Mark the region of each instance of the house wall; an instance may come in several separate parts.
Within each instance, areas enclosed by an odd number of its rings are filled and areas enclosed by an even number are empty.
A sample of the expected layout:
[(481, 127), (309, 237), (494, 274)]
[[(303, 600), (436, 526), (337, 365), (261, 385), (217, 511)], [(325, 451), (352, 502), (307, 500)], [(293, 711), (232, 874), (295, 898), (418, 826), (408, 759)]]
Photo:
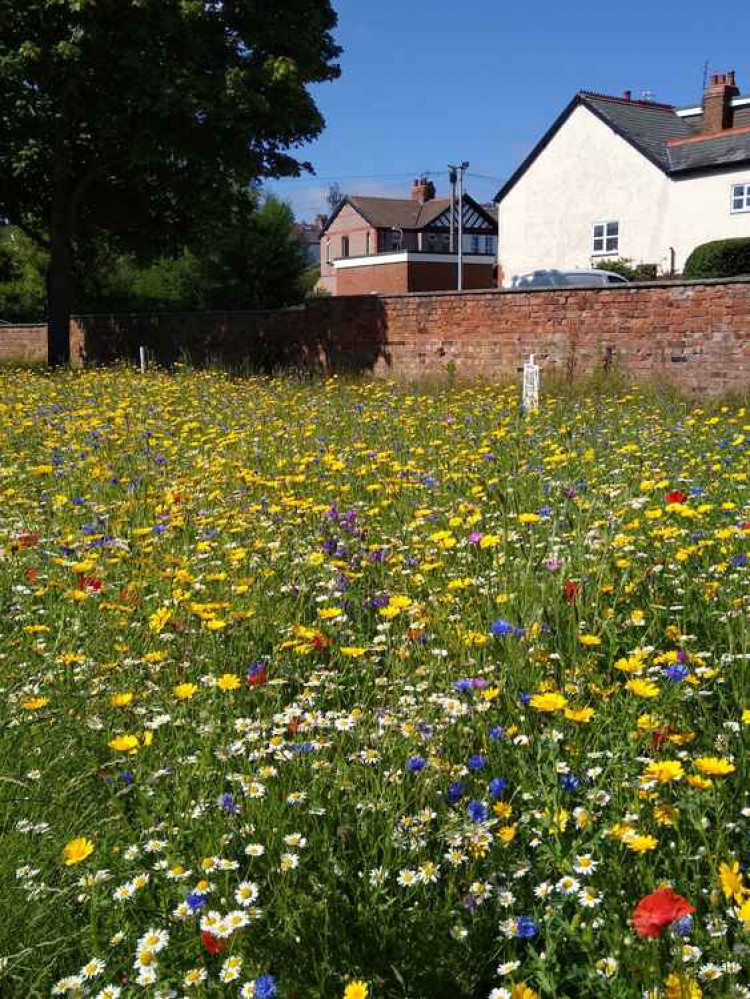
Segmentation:
[[(637, 263), (656, 264), (660, 273), (669, 274), (673, 247), (675, 270), (680, 273), (695, 246), (713, 239), (750, 236), (750, 213), (730, 213), (730, 188), (733, 183), (750, 183), (750, 167), (678, 178), (665, 175), (584, 106), (578, 107), (499, 206), (499, 260), (507, 287), (515, 276), (537, 269), (585, 269), (609, 259), (628, 258)], [(620, 241), (618, 253), (608, 256), (592, 256), (592, 230), (595, 222), (619, 221)]]
[(750, 212), (734, 213), (730, 211), (731, 185), (741, 183), (750, 183), (750, 164), (738, 169), (725, 172), (670, 179), (669, 214), (668, 232), (670, 244), (675, 247), (677, 272), (681, 272), (688, 257), (696, 246), (711, 240), (740, 237), (750, 237)]
[[(438, 255), (430, 259), (429, 255), (408, 258), (405, 253), (394, 255), (397, 259), (389, 261), (382, 257), (357, 262), (353, 260), (336, 267), (336, 295), (391, 294), (414, 292), (444, 291), (455, 289), (457, 282), (457, 265), (455, 261)], [(489, 257), (480, 260), (475, 257), (465, 260), (463, 270), (463, 283), (466, 290), (488, 289), (493, 287), (493, 258)]]
[(336, 295), (336, 275), (332, 264), (327, 262), (327, 246), (330, 242), (330, 260), (333, 261), (341, 257), (341, 236), (348, 236), (350, 243), (349, 256), (364, 256), (367, 252), (367, 234), (370, 233), (370, 253), (375, 253), (377, 245), (377, 232), (352, 206), (347, 204), (342, 209), (322, 237), (320, 244), (321, 278), (320, 285)]
[(506, 285), (510, 285), (513, 277), (537, 269), (584, 269), (592, 266), (592, 261), (608, 258), (592, 258), (592, 233), (594, 222), (620, 221), (620, 247), (617, 256), (668, 266), (669, 228), (668, 224), (669, 182), (666, 176), (586, 108), (579, 105), (499, 206), (499, 261)]

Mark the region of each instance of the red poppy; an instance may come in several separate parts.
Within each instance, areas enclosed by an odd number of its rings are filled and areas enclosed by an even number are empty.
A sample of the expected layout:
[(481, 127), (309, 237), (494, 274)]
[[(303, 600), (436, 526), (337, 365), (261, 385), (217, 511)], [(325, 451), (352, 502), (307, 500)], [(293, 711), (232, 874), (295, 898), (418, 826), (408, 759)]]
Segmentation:
[(688, 499), (687, 494), (680, 490), (674, 490), (667, 493), (665, 498), (667, 504), (679, 504), (683, 503)]
[(246, 683), (251, 686), (256, 686), (264, 684), (268, 682), (268, 674), (266, 665), (262, 663), (257, 663), (250, 667), (246, 675)]
[(662, 888), (641, 899), (634, 910), (632, 921), (638, 935), (644, 937), (658, 937), (666, 927), (681, 918), (695, 912), (695, 908), (686, 899), (669, 888)]
[(22, 532), (19, 538), (20, 547), (25, 548), (34, 547), (38, 545), (40, 538), (39, 533), (35, 532), (22, 531)]
[(331, 643), (329, 639), (321, 635), (317, 635), (312, 639), (311, 644), (317, 651), (322, 651), (329, 647)]
[(200, 937), (201, 943), (207, 952), (212, 955), (223, 953), (226, 948), (226, 942), (218, 938), (208, 931), (202, 931)]
[(566, 580), (563, 585), (563, 596), (565, 601), (572, 604), (577, 600), (580, 592), (580, 584), (572, 580)]
[(79, 575), (76, 584), (78, 590), (89, 590), (95, 592), (99, 592), (102, 588), (103, 584), (102, 580), (97, 577), (93, 577), (84, 575)]
[(294, 717), (287, 725), (288, 732), (291, 734), (296, 734), (298, 731), (302, 720), (298, 717)]
[(26, 579), (30, 582), (35, 582), (38, 577), (38, 571), (32, 568), (28, 568), (25, 573)]

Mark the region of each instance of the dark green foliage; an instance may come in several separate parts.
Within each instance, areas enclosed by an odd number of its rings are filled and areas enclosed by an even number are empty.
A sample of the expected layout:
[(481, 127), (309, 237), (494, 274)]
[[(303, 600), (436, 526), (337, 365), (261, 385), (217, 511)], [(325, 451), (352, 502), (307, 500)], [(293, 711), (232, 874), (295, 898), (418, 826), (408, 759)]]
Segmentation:
[(750, 274), (750, 238), (736, 238), (709, 242), (699, 245), (690, 255), (685, 266), (683, 277), (687, 279), (704, 279), (732, 277)]
[(47, 256), (33, 241), (20, 230), (11, 226), (0, 227), (0, 320), (7, 322), (18, 322), (22, 323), (39, 321), (43, 317), (45, 308), (45, 282), (44, 277), (47, 264)]
[(103, 240), (142, 259), (178, 255), (210, 219), (221, 218), (237, 194), (263, 177), (297, 175), (308, 167), (288, 151), (318, 136), (325, 124), (308, 87), (338, 77), (338, 49), (331, 35), (337, 20), (328, 0), (96, 0), (0, 0), (0, 217), (21, 228), (49, 250), (48, 288), (51, 360), (67, 361), (69, 314), (80, 305), (76, 284), (92, 246)]
[(611, 261), (600, 261), (594, 264), (594, 268), (619, 274), (630, 281), (642, 281), (655, 280), (657, 277), (657, 265), (640, 263), (635, 265), (632, 260), (627, 258), (624, 258)]
[(164, 256), (150, 263), (142, 264), (132, 255), (114, 253), (103, 245), (92, 260), (83, 286), (82, 309), (86, 312), (158, 312), (167, 311), (272, 309), (300, 303), (311, 291), (303, 250), (293, 228), (294, 220), (290, 207), (273, 196), (260, 200), (253, 194), (238, 199), (227, 217), (212, 220), (190, 245), (171, 256)]

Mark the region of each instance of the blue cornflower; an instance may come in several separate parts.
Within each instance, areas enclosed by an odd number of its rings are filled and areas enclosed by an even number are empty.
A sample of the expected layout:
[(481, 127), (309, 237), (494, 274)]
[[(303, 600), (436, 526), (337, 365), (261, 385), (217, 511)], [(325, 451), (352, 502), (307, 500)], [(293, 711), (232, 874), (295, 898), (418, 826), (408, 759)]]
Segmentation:
[(493, 800), (500, 798), (508, 786), (508, 781), (501, 777), (493, 777), (489, 783), (489, 791), (490, 795)]
[(525, 916), (521, 916), (516, 919), (515, 934), (516, 938), (527, 939), (532, 938), (538, 934), (538, 927), (533, 918)]
[(223, 811), (228, 814), (233, 815), (239, 814), (240, 809), (235, 803), (230, 793), (222, 793), (219, 798), (219, 804)]
[(407, 772), (420, 772), (427, 766), (427, 762), (425, 758), (418, 755), (416, 755), (409, 758), (406, 765)]
[(747, 554), (743, 552), (739, 554), (732, 559), (732, 566), (736, 568), (744, 567), (747, 565), (748, 559)]
[(446, 794), (446, 799), (449, 804), (453, 805), (457, 804), (465, 792), (466, 790), (466, 784), (461, 782), (456, 782), (449, 785)]
[(467, 810), (470, 818), (476, 823), (486, 821), (489, 815), (488, 807), (483, 802), (476, 800), (471, 800), (467, 806)]
[(510, 622), (503, 618), (498, 618), (490, 625), (490, 633), (496, 637), (502, 637), (514, 634), (515, 632), (515, 626)]
[(519, 699), (522, 705), (527, 706), (530, 702), (533, 695), (527, 692), (521, 692)]
[(275, 977), (269, 974), (265, 974), (258, 977), (255, 981), (255, 995), (256, 999), (273, 999), (277, 994), (277, 986)]
[(501, 726), (495, 726), (490, 729), (489, 734), (491, 739), (496, 740), (502, 740), (504, 737), (504, 728)]
[(548, 505), (544, 505), (539, 509), (538, 513), (540, 517), (545, 518), (550, 518), (553, 512), (553, 508)]
[(186, 901), (188, 906), (193, 913), (203, 908), (206, 904), (206, 900), (204, 896), (194, 892), (192, 892), (187, 895)]
[(486, 756), (479, 753), (468, 758), (468, 769), (473, 772), (481, 770), (485, 767), (488, 761)]
[(578, 777), (572, 774), (564, 774), (561, 778), (560, 782), (562, 790), (571, 793), (575, 791), (580, 787), (581, 781)]
[(467, 692), (473, 689), (473, 685), (472, 680), (468, 679), (462, 679), (454, 682), (454, 689), (460, 692)]
[(126, 785), (131, 785), (134, 781), (134, 775), (132, 771), (126, 770), (120, 773), (120, 777)]
[(665, 676), (667, 676), (672, 682), (681, 682), (687, 678), (689, 671), (683, 664), (672, 664), (663, 670)]
[(689, 936), (693, 928), (693, 920), (690, 915), (686, 915), (674, 921), (671, 928), (676, 936), (685, 937)]

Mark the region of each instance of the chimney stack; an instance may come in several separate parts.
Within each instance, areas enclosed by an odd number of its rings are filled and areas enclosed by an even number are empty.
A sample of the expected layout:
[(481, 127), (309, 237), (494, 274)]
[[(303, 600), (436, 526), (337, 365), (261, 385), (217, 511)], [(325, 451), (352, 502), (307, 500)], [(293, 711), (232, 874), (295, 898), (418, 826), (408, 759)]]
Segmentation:
[(716, 133), (733, 128), (733, 116), (732, 99), (740, 94), (735, 79), (735, 71), (733, 70), (725, 74), (712, 74), (704, 94), (702, 128), (702, 133)]
[(411, 199), (423, 204), (435, 198), (435, 187), (433, 182), (424, 177), (422, 177), (414, 180), (411, 192)]
[(630, 102), (632, 99), (632, 91), (630, 90), (625, 90), (622, 95), (623, 100)]

